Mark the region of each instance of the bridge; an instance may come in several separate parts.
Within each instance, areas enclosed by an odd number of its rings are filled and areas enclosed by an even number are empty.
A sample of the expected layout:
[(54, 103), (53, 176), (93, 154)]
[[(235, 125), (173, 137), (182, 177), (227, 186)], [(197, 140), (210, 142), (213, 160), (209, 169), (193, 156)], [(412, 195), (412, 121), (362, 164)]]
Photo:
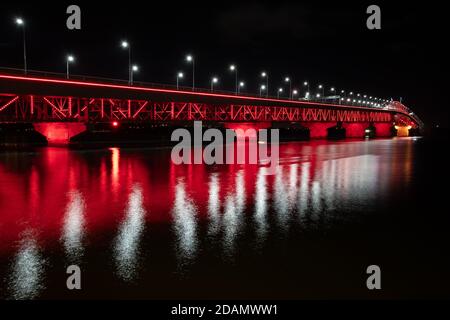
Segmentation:
[(88, 124), (108, 123), (112, 126), (119, 126), (123, 123), (152, 123), (162, 125), (174, 125), (196, 121), (214, 123), (229, 128), (235, 128), (239, 126), (251, 126), (259, 128), (299, 126), (309, 130), (310, 138), (326, 138), (332, 128), (344, 130), (346, 137), (365, 137), (369, 131), (373, 137), (388, 137), (395, 133), (402, 136), (408, 135), (408, 130), (422, 127), (420, 119), (409, 109), (400, 102), (392, 101), (379, 107), (355, 105), (338, 98), (331, 102), (284, 99), (199, 90), (182, 89), (153, 85), (130, 85), (106, 80), (64, 79), (56, 76), (28, 75), (9, 73), (0, 73), (0, 123), (32, 123), (35, 129), (46, 137), (49, 143), (68, 143), (71, 138), (85, 131)]

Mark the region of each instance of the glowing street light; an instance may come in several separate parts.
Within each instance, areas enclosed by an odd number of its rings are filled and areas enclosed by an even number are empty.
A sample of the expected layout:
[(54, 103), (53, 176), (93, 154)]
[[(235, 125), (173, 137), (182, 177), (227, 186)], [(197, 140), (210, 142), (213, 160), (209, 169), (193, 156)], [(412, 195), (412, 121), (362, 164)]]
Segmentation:
[(269, 76), (267, 72), (264, 71), (261, 73), (261, 77), (266, 79), (266, 83), (265, 87), (266, 93), (266, 97), (268, 97), (269, 93)]
[(133, 65), (131, 68), (131, 74), (130, 81), (130, 85), (133, 85), (133, 75), (134, 73), (139, 71), (139, 67), (137, 65)]
[(279, 99), (280, 98), (280, 94), (283, 92), (283, 88), (279, 88), (277, 92), (277, 98)]
[(231, 66), (230, 64), (229, 70), (235, 73), (235, 91), (237, 95), (239, 92), (238, 76), (238, 72), (237, 68), (233, 63)]
[(66, 78), (69, 79), (69, 64), (74, 62), (75, 60), (74, 56), (72, 55), (68, 55), (66, 59)]
[(181, 79), (185, 76), (184, 75), (182, 72), (178, 72), (177, 74), (176, 81), (176, 85), (178, 91), (179, 88), (179, 79)]
[(308, 100), (310, 99), (310, 92), (309, 91), (305, 93), (305, 99)]
[(292, 99), (293, 97), (298, 95), (298, 90), (294, 89), (292, 92)]
[(289, 83), (289, 99), (292, 99), (292, 83), (290, 77), (285, 77), (284, 81), (287, 83)]
[(189, 55), (186, 56), (186, 60), (188, 63), (192, 63), (192, 89), (194, 92), (195, 88), (195, 61), (193, 56), (189, 54)]
[(307, 92), (310, 92), (309, 83), (308, 81), (304, 81), (303, 86), (307, 88)]
[(218, 79), (217, 77), (213, 77), (211, 80), (211, 93), (214, 89), (214, 84), (218, 83)]
[(237, 92), (239, 95), (241, 88), (243, 88), (245, 85), (245, 83), (241, 81), (240, 83), (239, 81), (238, 92)]
[(262, 96), (262, 91), (266, 90), (267, 89), (266, 85), (261, 85), (260, 87), (260, 91), (259, 92), (260, 96)]
[(25, 20), (19, 17), (17, 18), (16, 18), (15, 22), (18, 26), (22, 28), (23, 38), (23, 50), (24, 68), (24, 73), (27, 74), (27, 64), (26, 45), (26, 41), (25, 24)]
[(133, 71), (132, 70), (131, 53), (131, 46), (129, 42), (124, 40), (124, 41), (121, 42), (121, 47), (124, 49), (128, 50), (128, 63), (129, 79), (129, 83), (131, 86), (132, 82), (132, 75)]

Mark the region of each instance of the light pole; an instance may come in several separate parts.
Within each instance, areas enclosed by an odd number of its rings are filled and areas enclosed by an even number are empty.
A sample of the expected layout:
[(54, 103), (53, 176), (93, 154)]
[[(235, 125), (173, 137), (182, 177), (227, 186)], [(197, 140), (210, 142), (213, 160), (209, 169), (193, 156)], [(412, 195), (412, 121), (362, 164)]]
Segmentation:
[(280, 94), (283, 92), (283, 88), (279, 88), (277, 92), (277, 98), (279, 99), (280, 98)]
[(322, 90), (322, 96), (324, 96), (324, 86), (320, 84), (319, 83), (318, 89)]
[(309, 83), (308, 81), (304, 81), (303, 85), (304, 85), (305, 88), (306, 86), (306, 92), (309, 93), (310, 92)]
[(26, 40), (25, 25), (25, 21), (21, 18), (16, 18), (16, 20), (15, 21), (18, 26), (22, 28), (23, 38), (23, 50), (24, 68), (24, 73), (27, 74), (27, 64), (26, 45)]
[(241, 87), (242, 89), (245, 85), (245, 83), (241, 81), (240, 83), (239, 81), (238, 92), (236, 93), (240, 94)]
[(261, 85), (260, 88), (259, 92), (260, 98), (262, 95), (262, 91), (266, 90), (266, 85)]
[(132, 73), (131, 56), (131, 46), (128, 41), (122, 41), (121, 44), (122, 48), (128, 50), (128, 71), (129, 83), (131, 86), (132, 82)]
[(237, 95), (239, 93), (238, 76), (238, 72), (237, 67), (233, 64), (231, 65), (230, 65), (229, 69), (231, 70), (229, 71), (234, 71), (235, 75), (235, 91)]
[(137, 65), (133, 65), (131, 69), (130, 85), (133, 85), (133, 75), (134, 73), (139, 71), (139, 69)]
[(214, 84), (218, 83), (218, 79), (217, 77), (213, 77), (211, 80), (211, 92), (215, 91), (214, 90)]
[(269, 95), (269, 76), (267, 72), (263, 71), (261, 74), (262, 77), (266, 79), (266, 84), (265, 86), (266, 94), (267, 99)]
[(178, 72), (180, 73), (177, 73), (176, 82), (176, 87), (178, 91), (179, 88), (179, 79), (181, 79), (185, 76), (184, 75), (182, 72)]
[(75, 61), (75, 60), (74, 56), (70, 55), (68, 55), (66, 59), (66, 78), (69, 79), (69, 64)]
[(289, 99), (292, 99), (292, 85), (290, 77), (285, 77), (285, 79), (284, 79), (286, 83), (289, 83)]
[(294, 89), (292, 92), (292, 100), (294, 97), (295, 96), (299, 95), (298, 94), (298, 90)]
[(190, 63), (192, 63), (192, 91), (196, 90), (195, 89), (195, 61), (193, 56), (191, 55), (187, 55), (186, 57), (186, 61)]

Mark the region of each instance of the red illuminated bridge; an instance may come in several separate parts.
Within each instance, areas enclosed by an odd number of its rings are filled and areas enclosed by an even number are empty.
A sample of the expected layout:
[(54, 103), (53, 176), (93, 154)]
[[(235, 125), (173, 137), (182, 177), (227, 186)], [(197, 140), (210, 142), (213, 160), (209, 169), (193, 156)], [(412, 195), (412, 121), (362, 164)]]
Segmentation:
[(301, 126), (309, 129), (311, 138), (323, 138), (327, 136), (329, 128), (337, 127), (345, 129), (346, 137), (365, 137), (368, 128), (373, 128), (375, 137), (390, 137), (394, 126), (398, 135), (408, 135), (409, 129), (421, 127), (421, 121), (409, 109), (399, 102), (392, 102), (382, 107), (368, 107), (340, 104), (289, 100), (251, 96), (161, 88), (154, 86), (130, 86), (103, 81), (63, 80), (55, 77), (27, 76), (8, 74), (0, 74), (0, 123), (32, 123), (36, 131), (42, 133), (50, 143), (66, 143), (74, 136), (86, 130), (86, 124), (107, 123), (139, 123), (172, 124), (196, 121), (215, 122), (229, 128), (246, 125), (264, 128), (275, 126)]

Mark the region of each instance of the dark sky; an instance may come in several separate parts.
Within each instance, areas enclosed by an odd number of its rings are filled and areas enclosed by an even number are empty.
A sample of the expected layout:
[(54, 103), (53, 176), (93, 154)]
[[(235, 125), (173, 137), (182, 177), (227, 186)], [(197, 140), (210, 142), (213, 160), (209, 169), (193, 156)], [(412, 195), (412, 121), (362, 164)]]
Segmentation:
[[(211, 76), (216, 74), (220, 79), (220, 89), (233, 90), (234, 76), (227, 70), (231, 62), (237, 64), (241, 79), (247, 83), (247, 91), (256, 92), (261, 83), (260, 72), (266, 69), (270, 74), (270, 87), (274, 89), (282, 85), (282, 79), (287, 75), (293, 78), (294, 86), (302, 89), (300, 84), (306, 79), (314, 86), (320, 83), (324, 85), (384, 98), (403, 98), (403, 102), (414, 110), (429, 125), (448, 125), (448, 104), (445, 100), (444, 62), (448, 59), (445, 42), (449, 39), (444, 18), (445, 11), (440, 2), (415, 4), (411, 1), (398, 1), (394, 4), (378, 3), (382, 12), (382, 30), (369, 31), (366, 27), (366, 9), (372, 2), (347, 3), (343, 1), (323, 2), (319, 1), (273, 2), (204, 2), (186, 1), (182, 3), (166, 1), (115, 2), (49, 2), (38, 1), (27, 3), (16, 1), (0, 3), (0, 67), (22, 67), (21, 35), (14, 23), (14, 17), (23, 16), (27, 23), (29, 69), (65, 72), (65, 54), (72, 53), (78, 58), (71, 71), (77, 74), (127, 79), (127, 53), (120, 48), (120, 40), (127, 39), (132, 43), (133, 60), (142, 68), (135, 81), (142, 81), (174, 84), (176, 71), (185, 71), (187, 86), (191, 76), (189, 67), (183, 59), (188, 52), (196, 56), (196, 86), (208, 87)], [(69, 31), (66, 27), (66, 7), (71, 4), (78, 4), (82, 10), (82, 31)]]

